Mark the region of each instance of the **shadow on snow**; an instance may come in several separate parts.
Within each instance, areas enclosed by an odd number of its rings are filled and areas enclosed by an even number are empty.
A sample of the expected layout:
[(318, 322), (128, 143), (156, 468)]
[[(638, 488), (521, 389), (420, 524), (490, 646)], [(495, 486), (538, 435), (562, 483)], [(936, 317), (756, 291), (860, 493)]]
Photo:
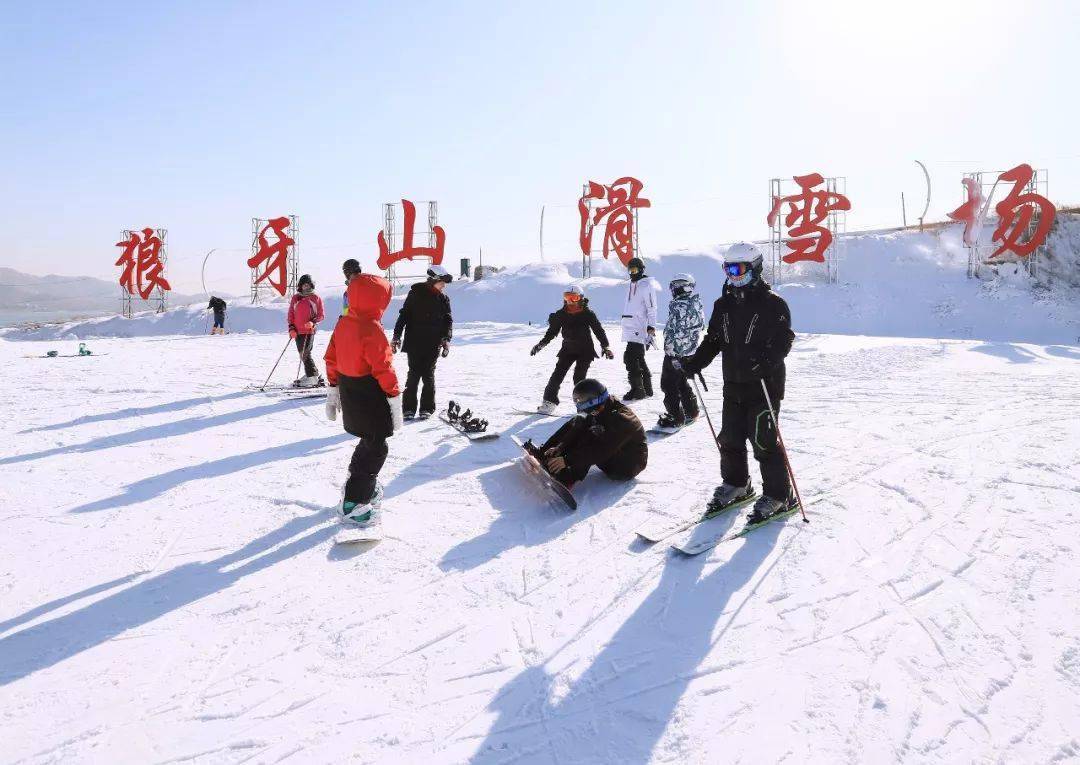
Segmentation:
[(177, 411), (195, 406), (214, 402), (218, 402), (251, 395), (252, 391), (240, 391), (218, 396), (199, 396), (177, 401), (144, 407), (131, 407), (119, 410), (113, 412), (82, 416), (65, 422), (23, 430), (19, 434), (58, 430), (81, 425)]

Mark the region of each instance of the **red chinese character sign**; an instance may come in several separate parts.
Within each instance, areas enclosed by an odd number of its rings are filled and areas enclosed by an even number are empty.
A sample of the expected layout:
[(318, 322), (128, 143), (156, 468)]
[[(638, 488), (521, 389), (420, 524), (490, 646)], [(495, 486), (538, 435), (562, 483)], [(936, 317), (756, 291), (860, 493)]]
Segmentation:
[(803, 261), (826, 263), (825, 253), (834, 241), (834, 231), (821, 225), (835, 213), (849, 211), (852, 207), (847, 197), (835, 190), (835, 179), (829, 179), (830, 183), (826, 189), (816, 189), (826, 181), (819, 172), (792, 178), (801, 191), (788, 196), (773, 194), (772, 207), (766, 221), (774, 228), (784, 205), (788, 205), (788, 211), (783, 220), (785, 244), (791, 251), (781, 257), (783, 262), (791, 264)]
[(379, 250), (377, 266), (381, 270), (390, 271), (395, 263), (416, 258), (428, 258), (433, 265), (440, 265), (443, 259), (445, 244), (445, 232), (437, 223), (437, 204), (429, 201), (428, 228), (429, 245), (425, 247), (414, 245), (416, 211), (413, 202), (402, 199), (401, 206), (403, 211), (402, 248), (396, 251), (395, 207), (392, 203), (384, 205), (384, 228), (379, 233), (377, 239)]
[(578, 204), (580, 219), (579, 242), (584, 258), (590, 258), (592, 251), (592, 240), (595, 227), (601, 223), (605, 223), (605, 234), (603, 244), (603, 257), (607, 260), (612, 249), (624, 265), (636, 255), (637, 241), (635, 224), (637, 209), (652, 207), (650, 200), (639, 196), (644, 186), (639, 179), (624, 176), (608, 186), (589, 181)]
[[(1057, 212), (1050, 200), (1036, 192), (1036, 173), (1030, 165), (1022, 164), (1000, 174), (994, 183), (994, 188), (1003, 181), (1012, 184), (1010, 190), (994, 207), (999, 222), (992, 235), (992, 242), (997, 245), (989, 255), (987, 261), (997, 260), (1010, 253), (1021, 259), (1026, 259), (1045, 243)], [(964, 223), (964, 244), (970, 248), (979, 247), (978, 234), (986, 212), (982, 192), (982, 173), (975, 173), (963, 179), (966, 196), (966, 202), (947, 216), (952, 219)]]
[(299, 229), (298, 216), (290, 215), (267, 219), (253, 218), (251, 255), (246, 262), (251, 271), (251, 303), (258, 304), (263, 294), (285, 297), (293, 293), (298, 272), (298, 247)]
[(152, 293), (157, 289), (158, 312), (165, 310), (165, 292), (172, 290), (164, 274), (165, 262), (164, 242), (165, 238), (165, 229), (144, 228), (141, 232), (125, 230), (116, 246), (122, 248), (122, 254), (114, 265), (123, 267), (119, 282), (124, 292), (122, 307), (124, 316), (131, 317), (131, 298), (136, 295), (145, 301), (150, 299)]

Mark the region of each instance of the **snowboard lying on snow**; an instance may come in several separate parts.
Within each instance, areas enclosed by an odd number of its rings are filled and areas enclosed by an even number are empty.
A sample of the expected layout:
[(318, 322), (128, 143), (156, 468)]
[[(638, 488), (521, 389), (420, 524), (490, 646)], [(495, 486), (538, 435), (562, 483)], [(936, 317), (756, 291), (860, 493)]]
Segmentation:
[(439, 413), (439, 418), (472, 441), (488, 440), (500, 437), (500, 431), (490, 429), (487, 420), (473, 415), (470, 409), (461, 410), (460, 405), (451, 400), (447, 409)]
[(576, 500), (568, 489), (554, 478), (526, 448), (523, 443), (515, 436), (511, 436), (512, 440), (522, 449), (523, 455), (519, 458), (518, 463), (528, 475), (532, 476), (545, 490), (551, 498), (558, 500), (572, 510), (578, 509)]

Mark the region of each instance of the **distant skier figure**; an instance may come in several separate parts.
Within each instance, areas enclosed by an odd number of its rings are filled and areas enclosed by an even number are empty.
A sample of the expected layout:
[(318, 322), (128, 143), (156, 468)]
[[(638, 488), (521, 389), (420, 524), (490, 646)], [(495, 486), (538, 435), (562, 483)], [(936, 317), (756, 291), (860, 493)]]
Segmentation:
[(324, 383), (311, 356), (317, 326), (324, 318), (324, 310), (321, 298), (314, 292), (315, 285), (311, 276), (305, 273), (297, 280), (297, 292), (293, 295), (288, 311), (288, 324), (290, 337), (294, 340), (304, 366), (305, 375), (297, 379), (293, 385), (304, 388), (315, 387)]
[(557, 363), (544, 391), (542, 404), (538, 408), (539, 413), (552, 414), (559, 404), (558, 391), (570, 367), (574, 366), (573, 380), (575, 384), (585, 379), (592, 361), (598, 357), (590, 333), (595, 334), (600, 343), (604, 358), (613, 359), (614, 355), (610, 349), (607, 336), (595, 313), (588, 308), (588, 301), (579, 285), (570, 285), (563, 293), (564, 306), (548, 316), (548, 331), (532, 349), (529, 355), (536, 355), (561, 332), (562, 344), (557, 356)]
[(527, 447), (555, 479), (570, 489), (587, 474), (594, 464), (613, 480), (630, 480), (646, 468), (648, 459), (648, 447), (643, 426), (632, 410), (609, 394), (606, 388), (595, 379), (587, 378), (574, 386), (573, 397), (579, 415), (563, 425), (540, 448), (528, 443)]
[(346, 289), (343, 295), (343, 302), (341, 315), (346, 315), (349, 309), (348, 294), (348, 286), (353, 276), (361, 274), (362, 270), (358, 261), (350, 258), (344, 261), (342, 268)]
[(225, 334), (224, 326), (225, 316), (227, 305), (224, 300), (215, 296), (211, 296), (208, 304), (207, 309), (213, 311), (214, 323), (211, 334)]
[(324, 356), (330, 386), (326, 406), (327, 417), (334, 421), (340, 407), (344, 429), (360, 439), (351, 458), (340, 511), (345, 518), (362, 526), (373, 522), (383, 493), (378, 477), (388, 454), (387, 438), (401, 429), (402, 421), (398, 379), (393, 366), (391, 350), (381, 323), (382, 316), (391, 299), (392, 289), (388, 280), (372, 275), (356, 275), (350, 279), (348, 290), (350, 311), (338, 320)]
[(635, 256), (626, 264), (631, 281), (628, 290), (621, 320), (623, 341), (627, 343), (623, 358), (631, 388), (623, 398), (627, 401), (639, 400), (653, 396), (651, 372), (645, 360), (645, 349), (654, 343), (657, 318), (656, 283), (646, 275), (644, 262)]
[(714, 304), (706, 336), (693, 356), (678, 360), (675, 365), (688, 376), (698, 373), (722, 353), (723, 387), (722, 427), (719, 436), (722, 484), (714, 493), (714, 505), (721, 506), (741, 499), (753, 493), (748, 468), (746, 441), (750, 440), (761, 471), (763, 491), (749, 516), (751, 523), (763, 520), (785, 509), (790, 501), (790, 484), (784, 459), (762, 387), (762, 379), (767, 387), (777, 415), (785, 391), (786, 373), (785, 360), (794, 340), (788, 305), (762, 278), (763, 255), (755, 245), (738, 242), (725, 253), (724, 266), (727, 279), (721, 296)]
[(700, 297), (696, 291), (696, 282), (692, 274), (679, 273), (668, 283), (672, 298), (670, 302), (664, 330), (664, 358), (661, 376), (661, 387), (664, 394), (665, 413), (660, 416), (657, 426), (661, 428), (679, 428), (695, 420), (699, 414), (699, 403), (685, 376), (674, 368), (673, 362), (679, 358), (691, 355), (697, 350), (705, 324), (704, 311)]
[(419, 406), (419, 418), (426, 419), (435, 412), (435, 367), (440, 355), (445, 358), (449, 353), (449, 345), (452, 338), (452, 317), (450, 301), (444, 293), (445, 286), (452, 281), (452, 277), (442, 266), (434, 265), (427, 270), (427, 280), (412, 286), (399, 313), (393, 332), (392, 348), (395, 353), (403, 347), (408, 359), (408, 373), (403, 398), (404, 419), (413, 419), (417, 412), (417, 388), (423, 383)]

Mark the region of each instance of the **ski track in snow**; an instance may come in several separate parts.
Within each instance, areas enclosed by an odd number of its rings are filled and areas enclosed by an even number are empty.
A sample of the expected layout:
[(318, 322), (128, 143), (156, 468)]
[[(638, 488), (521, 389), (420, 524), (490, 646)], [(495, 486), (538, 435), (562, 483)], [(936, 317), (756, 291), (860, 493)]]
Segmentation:
[[(332, 514), (354, 440), (324, 418), (322, 400), (287, 400), (243, 387), (262, 380), (281, 347), (275, 336), (113, 339), (93, 343), (104, 356), (53, 363), (21, 358), (56, 344), (0, 341), (9, 374), (0, 385), (5, 412), (0, 491), (0, 716), (0, 762), (120, 761), (221, 763), (306, 761), (529, 763), (1065, 761), (1080, 754), (1080, 607), (1074, 584), (1080, 558), (1080, 378), (1075, 347), (802, 334), (790, 358), (782, 421), (811, 524), (790, 520), (690, 559), (636, 541), (633, 531), (653, 515), (677, 516), (718, 482), (718, 457), (705, 425), (650, 443), (650, 466), (636, 483), (614, 484), (595, 472), (579, 486), (577, 513), (553, 507), (510, 460), (519, 454), (508, 435), (541, 439), (561, 422), (510, 412), (537, 403), (554, 357), (527, 355), (540, 330), (460, 326), (451, 356), (438, 364), (439, 404), (452, 397), (488, 417), (505, 435), (490, 443), (472, 443), (436, 419), (411, 423), (392, 440), (385, 472), (384, 539), (374, 546), (334, 547)], [(598, 360), (591, 371), (621, 394), (622, 364)], [(708, 371), (710, 413), (720, 416), (719, 364)], [(661, 409), (659, 397), (634, 407), (649, 426)]]

